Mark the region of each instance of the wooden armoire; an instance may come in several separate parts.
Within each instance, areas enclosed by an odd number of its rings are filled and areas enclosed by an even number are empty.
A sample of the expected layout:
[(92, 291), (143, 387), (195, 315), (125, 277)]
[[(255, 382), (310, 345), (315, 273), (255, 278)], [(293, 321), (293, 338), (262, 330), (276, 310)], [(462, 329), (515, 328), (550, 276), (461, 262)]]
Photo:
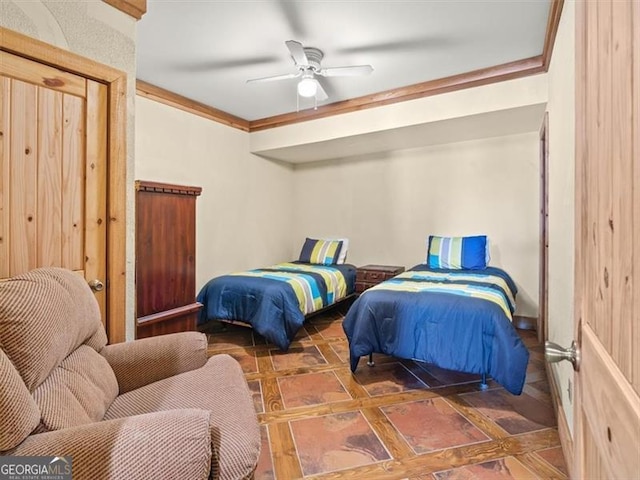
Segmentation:
[(201, 187), (176, 185), (136, 180), (136, 338), (141, 338), (196, 329), (197, 316), (202, 305), (196, 302), (195, 263), (196, 232), (195, 219), (196, 198), (201, 194)]

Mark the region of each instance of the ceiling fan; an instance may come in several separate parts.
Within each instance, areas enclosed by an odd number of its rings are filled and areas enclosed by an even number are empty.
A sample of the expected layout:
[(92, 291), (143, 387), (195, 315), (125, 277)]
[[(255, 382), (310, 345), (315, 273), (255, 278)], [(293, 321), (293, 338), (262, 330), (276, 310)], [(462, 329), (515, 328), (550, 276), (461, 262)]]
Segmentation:
[(292, 73), (265, 77), (247, 80), (247, 83), (267, 82), (295, 78), (300, 78), (297, 88), (298, 94), (303, 97), (315, 97), (316, 101), (322, 101), (327, 99), (328, 95), (315, 77), (318, 75), (325, 77), (350, 76), (369, 75), (373, 70), (372, 65), (362, 65), (338, 67), (322, 68), (321, 63), (324, 55), (322, 51), (313, 47), (305, 47), (299, 42), (292, 40), (285, 42), (290, 52), (298, 72)]

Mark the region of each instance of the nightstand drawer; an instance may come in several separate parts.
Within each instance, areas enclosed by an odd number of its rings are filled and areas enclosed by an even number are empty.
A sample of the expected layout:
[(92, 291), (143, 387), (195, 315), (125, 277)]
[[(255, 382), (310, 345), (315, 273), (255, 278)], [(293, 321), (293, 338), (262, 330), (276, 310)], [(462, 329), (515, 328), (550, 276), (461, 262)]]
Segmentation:
[(386, 273), (381, 271), (365, 270), (357, 270), (357, 280), (365, 282), (373, 282), (378, 283), (386, 278)]
[(405, 270), (403, 266), (373, 265), (366, 265), (357, 269), (356, 274), (356, 293), (361, 293), (370, 288), (401, 273)]

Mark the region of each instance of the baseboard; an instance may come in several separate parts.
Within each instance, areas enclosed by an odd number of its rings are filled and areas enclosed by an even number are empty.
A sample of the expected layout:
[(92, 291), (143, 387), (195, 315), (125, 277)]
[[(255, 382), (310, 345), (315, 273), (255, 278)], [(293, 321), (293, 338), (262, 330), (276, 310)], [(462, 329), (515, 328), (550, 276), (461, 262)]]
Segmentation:
[(561, 397), (557, 383), (550, 364), (545, 363), (546, 372), (550, 389), (552, 402), (556, 416), (558, 428), (558, 432), (566, 465), (569, 473), (569, 478), (574, 478), (573, 471), (574, 466), (573, 461), (574, 457), (573, 440), (562, 403)]
[(517, 329), (528, 330), (537, 330), (537, 318), (533, 317), (524, 316), (518, 315), (513, 315), (513, 324)]

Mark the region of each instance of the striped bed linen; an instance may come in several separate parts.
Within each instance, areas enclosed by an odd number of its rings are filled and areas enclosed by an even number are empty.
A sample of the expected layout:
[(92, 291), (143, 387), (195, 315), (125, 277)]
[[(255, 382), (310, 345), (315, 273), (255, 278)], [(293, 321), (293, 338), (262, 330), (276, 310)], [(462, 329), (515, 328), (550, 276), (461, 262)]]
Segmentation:
[(249, 325), (265, 339), (279, 347), (282, 351), (286, 351), (305, 321), (306, 316), (340, 301), (354, 292), (356, 269), (352, 264), (343, 264), (327, 266), (294, 261), (246, 271), (223, 275), (210, 279), (201, 289), (197, 296), (197, 301), (204, 305), (198, 315), (198, 327), (204, 326), (209, 320), (230, 321), (239, 321)]
[[(236, 276), (245, 276), (266, 278), (288, 283), (292, 288), (296, 296), (302, 313), (306, 315), (332, 304), (337, 300), (346, 296), (347, 290), (346, 282), (343, 274), (334, 268), (326, 267), (319, 265), (309, 265), (290, 263), (281, 263), (274, 266), (229, 274)], [(319, 287), (316, 275), (320, 275), (325, 283), (325, 290)]]
[(426, 292), (441, 293), (479, 298), (492, 302), (500, 307), (508, 319), (512, 322), (512, 315), (515, 310), (515, 298), (506, 281), (501, 276), (486, 274), (460, 273), (407, 271), (387, 281), (372, 287), (371, 290), (389, 290), (413, 292)]
[(423, 263), (406, 272), (366, 290), (352, 305), (343, 321), (343, 328), (349, 341), (350, 369), (355, 372), (361, 357), (375, 352), (399, 358), (416, 360), (446, 369), (490, 376), (513, 395), (522, 393), (526, 376), (529, 353), (512, 322), (517, 291), (516, 283), (503, 269), (489, 266), (481, 271), (473, 269), (432, 269)]

